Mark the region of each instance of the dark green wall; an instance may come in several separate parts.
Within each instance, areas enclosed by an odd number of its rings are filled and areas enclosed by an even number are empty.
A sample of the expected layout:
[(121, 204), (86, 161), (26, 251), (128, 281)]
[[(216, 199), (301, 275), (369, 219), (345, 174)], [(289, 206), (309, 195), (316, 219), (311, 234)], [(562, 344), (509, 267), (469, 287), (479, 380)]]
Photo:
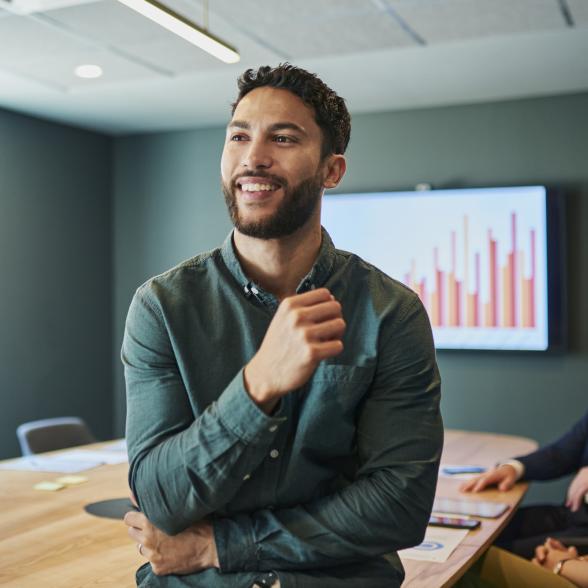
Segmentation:
[(111, 305), (112, 266), (111, 259), (111, 140), (99, 135), (0, 110), (0, 459), (20, 455), (15, 432), (17, 425), (25, 421), (56, 416), (80, 415), (85, 419), (99, 438), (108, 438), (112, 433), (113, 398), (112, 394)]
[[(535, 355), (531, 356), (446, 352), (438, 354), (444, 382), (443, 411), (447, 427), (521, 434), (546, 442), (562, 431), (588, 408), (588, 296), (588, 93), (557, 97), (354, 116), (349, 158), (349, 170), (340, 191), (407, 189), (424, 180), (438, 187), (483, 186), (534, 183), (545, 183), (565, 187), (568, 202), (569, 298), (571, 323), (570, 350), (562, 356)], [(139, 136), (115, 140), (115, 251), (114, 346), (119, 348), (126, 310), (135, 288), (144, 280), (195, 253), (219, 245), (230, 229), (219, 189), (219, 161), (224, 133), (222, 128)], [(119, 362), (115, 360), (116, 430), (120, 435), (124, 429), (124, 390)], [(563, 487), (561, 483), (533, 490), (531, 498), (559, 498)]]

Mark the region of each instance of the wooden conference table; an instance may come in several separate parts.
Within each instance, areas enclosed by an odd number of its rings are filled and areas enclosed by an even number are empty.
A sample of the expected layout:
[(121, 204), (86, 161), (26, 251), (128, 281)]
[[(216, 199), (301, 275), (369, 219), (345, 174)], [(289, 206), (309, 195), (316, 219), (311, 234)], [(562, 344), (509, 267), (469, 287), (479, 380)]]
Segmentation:
[[(127, 464), (102, 466), (82, 473), (89, 481), (54, 492), (33, 490), (34, 484), (55, 479), (62, 474), (0, 470), (0, 586), (11, 588), (80, 588), (103, 587), (130, 588), (135, 586), (134, 572), (145, 560), (138, 554), (135, 544), (127, 537), (125, 525), (120, 521), (92, 516), (84, 511), (84, 506), (89, 503), (128, 496)], [(442, 564), (405, 560), (406, 578), (403, 588), (440, 588), (452, 585), (486, 549), (513, 513), (523, 496), (527, 486), (520, 484), (506, 494), (493, 491), (469, 497), (473, 500), (490, 500), (510, 503), (512, 508), (499, 519), (485, 519), (478, 530), (470, 532), (448, 560)], [(518, 437), (447, 430), (443, 462), (449, 464), (476, 464), (491, 466), (498, 460), (529, 452), (536, 447), (536, 442)], [(458, 491), (459, 481), (440, 477), (437, 494), (446, 497), (461, 496)], [(98, 449), (106, 444), (95, 444), (87, 448)]]

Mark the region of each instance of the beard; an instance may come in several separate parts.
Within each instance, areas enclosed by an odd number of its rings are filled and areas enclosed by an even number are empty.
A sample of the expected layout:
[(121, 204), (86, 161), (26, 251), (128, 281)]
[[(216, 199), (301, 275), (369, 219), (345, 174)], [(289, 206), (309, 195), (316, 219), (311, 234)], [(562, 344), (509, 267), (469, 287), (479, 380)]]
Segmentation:
[(285, 179), (258, 172), (246, 174), (273, 180), (282, 187), (285, 195), (274, 214), (262, 220), (246, 222), (240, 212), (236, 197), (237, 177), (228, 185), (222, 182), (222, 187), (225, 200), (232, 223), (239, 232), (250, 237), (267, 240), (289, 236), (305, 225), (317, 208), (322, 194), (322, 179), (319, 172), (290, 189)]

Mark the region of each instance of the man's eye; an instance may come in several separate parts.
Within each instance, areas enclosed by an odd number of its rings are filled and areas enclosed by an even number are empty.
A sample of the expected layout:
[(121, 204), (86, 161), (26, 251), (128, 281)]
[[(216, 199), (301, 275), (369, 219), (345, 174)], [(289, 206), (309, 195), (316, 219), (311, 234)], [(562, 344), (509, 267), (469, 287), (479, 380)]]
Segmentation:
[(280, 143), (291, 143), (295, 142), (295, 139), (291, 137), (283, 135), (278, 135), (274, 137), (274, 141)]
[(231, 141), (242, 141), (246, 140), (247, 137), (245, 135), (241, 134), (234, 134), (236, 135), (232, 135), (230, 138)]

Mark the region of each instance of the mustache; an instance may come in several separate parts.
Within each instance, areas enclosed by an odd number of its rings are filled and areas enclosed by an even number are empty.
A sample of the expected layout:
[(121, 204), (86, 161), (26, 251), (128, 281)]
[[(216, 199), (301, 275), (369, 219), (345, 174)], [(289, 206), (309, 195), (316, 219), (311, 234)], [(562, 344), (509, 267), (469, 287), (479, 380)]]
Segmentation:
[(270, 183), (277, 184), (284, 188), (288, 187), (288, 183), (286, 179), (280, 176), (275, 175), (261, 170), (255, 171), (244, 171), (233, 177), (231, 184), (233, 188), (237, 187), (237, 183), (240, 178), (247, 177), (255, 177), (264, 178), (270, 181)]

